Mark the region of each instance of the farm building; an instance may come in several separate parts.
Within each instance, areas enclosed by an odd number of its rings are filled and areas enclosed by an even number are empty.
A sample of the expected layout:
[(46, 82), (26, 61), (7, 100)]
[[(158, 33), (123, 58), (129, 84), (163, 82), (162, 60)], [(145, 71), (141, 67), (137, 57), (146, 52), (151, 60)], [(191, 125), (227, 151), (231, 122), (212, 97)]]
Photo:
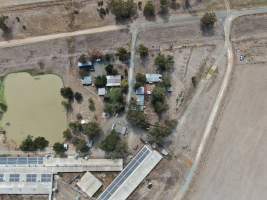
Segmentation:
[(121, 75), (116, 75), (114, 76), (106, 76), (107, 82), (106, 86), (109, 87), (113, 87), (120, 86), (121, 84)]
[(160, 74), (146, 74), (146, 82), (149, 83), (157, 83), (162, 81), (162, 75)]

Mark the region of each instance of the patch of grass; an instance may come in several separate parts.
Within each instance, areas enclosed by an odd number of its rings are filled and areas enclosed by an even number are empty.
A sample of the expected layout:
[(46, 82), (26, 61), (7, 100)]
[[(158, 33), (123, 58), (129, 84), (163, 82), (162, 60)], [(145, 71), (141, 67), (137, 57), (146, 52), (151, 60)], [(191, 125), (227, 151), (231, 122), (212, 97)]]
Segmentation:
[(6, 112), (7, 108), (7, 105), (4, 93), (4, 84), (3, 80), (0, 80), (0, 112)]

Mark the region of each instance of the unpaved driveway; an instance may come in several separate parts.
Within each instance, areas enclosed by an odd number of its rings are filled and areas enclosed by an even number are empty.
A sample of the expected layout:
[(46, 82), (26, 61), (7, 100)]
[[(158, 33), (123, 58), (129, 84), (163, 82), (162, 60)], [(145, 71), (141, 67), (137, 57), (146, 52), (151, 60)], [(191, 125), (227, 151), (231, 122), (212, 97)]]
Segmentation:
[(201, 169), (198, 177), (191, 190), (191, 194), (185, 199), (196, 200), (206, 200), (210, 199), (219, 200), (258, 200), (267, 198), (267, 162), (266, 158), (267, 148), (267, 136), (266, 132), (267, 128), (267, 104), (266, 100), (267, 94), (267, 68), (263, 65), (236, 66), (232, 83), (232, 87), (229, 95), (226, 101), (225, 107), (217, 130), (216, 136), (212, 145), (209, 150), (209, 154)]

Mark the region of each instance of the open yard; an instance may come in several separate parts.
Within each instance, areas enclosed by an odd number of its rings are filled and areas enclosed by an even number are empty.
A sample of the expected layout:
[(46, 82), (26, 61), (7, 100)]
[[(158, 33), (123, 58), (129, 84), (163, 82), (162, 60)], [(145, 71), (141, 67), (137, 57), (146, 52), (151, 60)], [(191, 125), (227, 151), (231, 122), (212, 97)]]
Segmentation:
[(204, 162), (190, 195), (187, 199), (194, 200), (202, 200), (211, 199), (222, 200), (227, 199), (231, 200), (238, 199), (242, 200), (263, 199), (266, 197), (266, 182), (267, 174), (266, 170), (267, 164), (265, 157), (267, 150), (266, 119), (267, 106), (266, 102), (267, 92), (266, 88), (267, 82), (266, 78), (267, 74), (267, 69), (265, 65), (243, 65), (235, 66), (235, 71), (233, 76), (232, 85), (219, 121), (213, 144), (210, 146), (207, 158)]

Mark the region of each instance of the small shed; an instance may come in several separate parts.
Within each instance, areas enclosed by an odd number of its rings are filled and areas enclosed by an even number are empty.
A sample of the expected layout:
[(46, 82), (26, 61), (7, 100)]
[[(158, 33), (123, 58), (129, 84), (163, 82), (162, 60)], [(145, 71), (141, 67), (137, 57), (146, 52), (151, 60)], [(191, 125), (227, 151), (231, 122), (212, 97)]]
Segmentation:
[(139, 107), (142, 112), (144, 109), (145, 99), (144, 95), (137, 95), (137, 104)]
[(115, 75), (113, 76), (106, 76), (107, 82), (106, 86), (109, 87), (113, 87), (120, 86), (121, 84), (121, 75)]
[(104, 88), (98, 88), (98, 95), (101, 96), (105, 96), (106, 94), (106, 89)]
[(83, 76), (82, 83), (84, 85), (91, 85), (92, 84), (92, 80), (91, 76), (85, 76), (84, 78)]
[(144, 87), (140, 87), (135, 91), (136, 95), (144, 95), (145, 93), (145, 88)]
[(87, 171), (77, 184), (80, 189), (90, 197), (91, 197), (99, 190), (102, 185), (102, 184), (92, 173), (88, 172)]
[(146, 82), (149, 83), (157, 83), (162, 81), (162, 75), (160, 74), (146, 74)]
[(78, 62), (78, 67), (81, 69), (89, 69), (90, 71), (94, 71), (95, 70), (94, 65), (91, 61), (87, 61), (85, 62), (81, 63), (83, 62)]

